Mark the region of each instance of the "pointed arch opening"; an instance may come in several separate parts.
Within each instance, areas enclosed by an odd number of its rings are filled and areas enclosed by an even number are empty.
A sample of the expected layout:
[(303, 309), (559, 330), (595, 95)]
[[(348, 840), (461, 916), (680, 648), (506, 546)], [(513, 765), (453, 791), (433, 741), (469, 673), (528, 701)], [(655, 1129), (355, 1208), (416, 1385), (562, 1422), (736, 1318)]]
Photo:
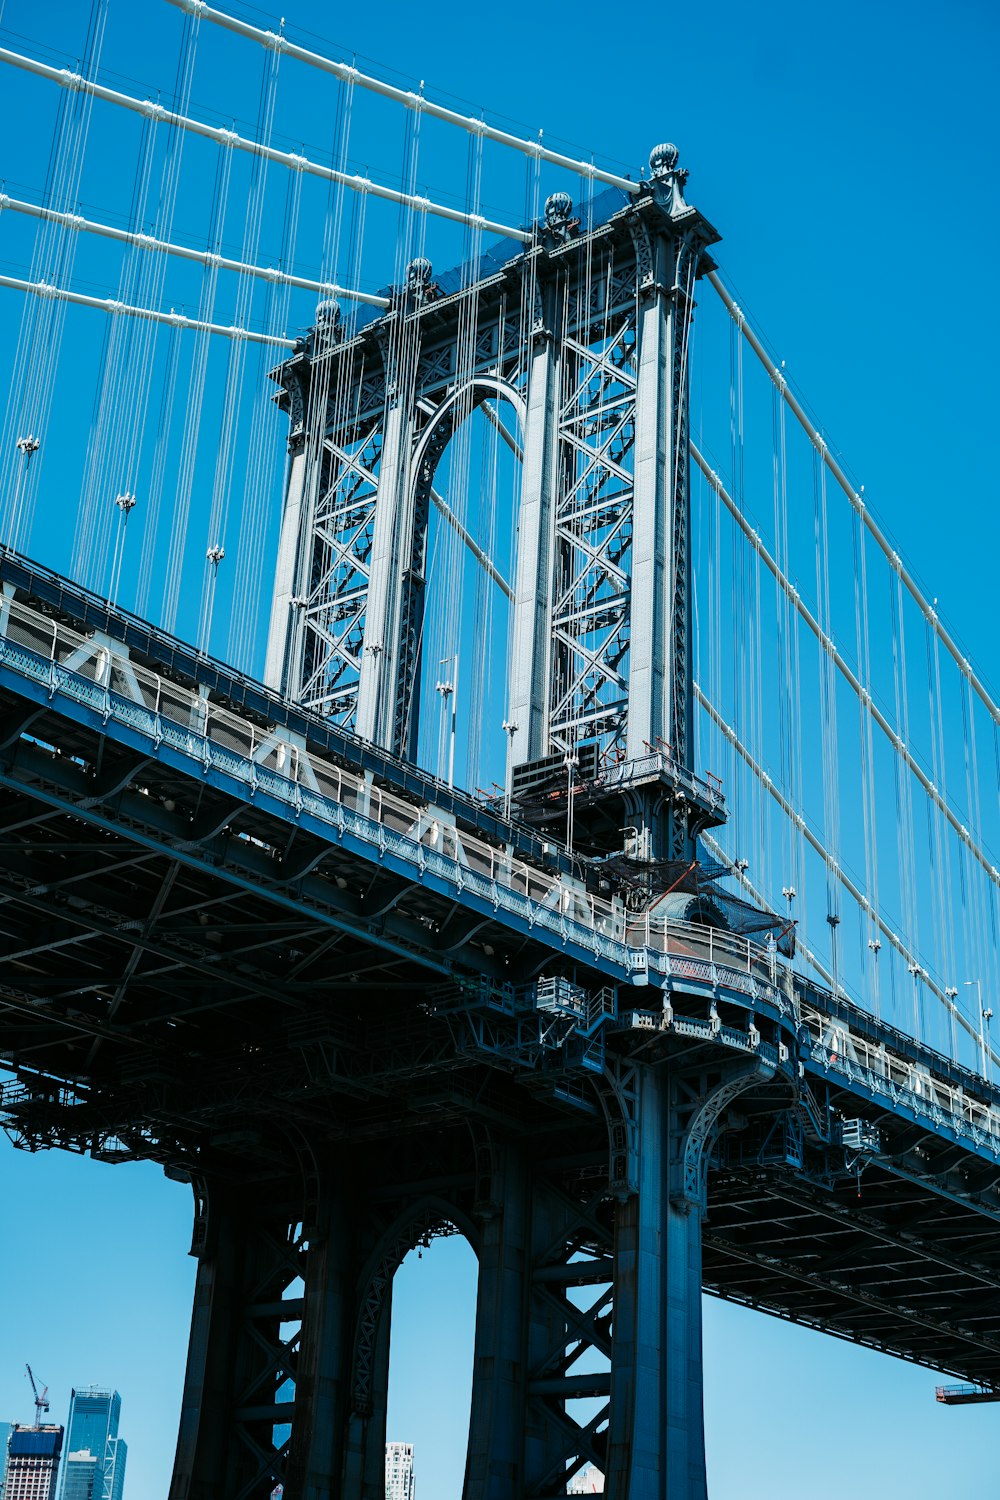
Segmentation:
[(498, 377), (480, 377), (448, 395), (431, 413), (415, 449), (413, 471), (421, 553), (415, 572), (421, 593), (408, 713), (416, 716), (400, 739), (411, 744), (418, 762), (433, 774), (467, 790), (500, 796), (506, 775), (504, 722), (506, 716), (517, 534), (523, 452), (524, 404), (521, 392)]
[(405, 1255), (392, 1283), (391, 1333), (386, 1441), (413, 1445), (412, 1459), (418, 1494), (439, 1500), (463, 1500), (471, 1404), (479, 1261), (469, 1241), (459, 1233), (432, 1235)]

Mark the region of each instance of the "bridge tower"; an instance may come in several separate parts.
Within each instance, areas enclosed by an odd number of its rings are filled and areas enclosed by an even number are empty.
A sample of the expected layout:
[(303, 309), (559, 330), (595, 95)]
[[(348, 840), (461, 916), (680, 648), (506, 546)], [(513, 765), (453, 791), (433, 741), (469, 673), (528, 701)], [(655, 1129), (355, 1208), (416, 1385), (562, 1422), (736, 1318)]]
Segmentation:
[[(489, 1057), (481, 1092), (443, 1094), (429, 1131), (408, 1110), (405, 1081), (357, 1079), (360, 1099), (379, 1092), (381, 1114), (356, 1134), (342, 1120), (338, 1147), (298, 1139), (280, 1188), (206, 1178), (196, 1183), (200, 1272), (172, 1500), (263, 1500), (268, 1476), (281, 1472), (286, 1500), (376, 1500), (382, 1489), (392, 1274), (408, 1250), (441, 1230), (465, 1233), (480, 1259), (474, 1381), (465, 1500), (551, 1500), (588, 1461), (605, 1473), (612, 1500), (704, 1500), (706, 1490), (701, 1387), (701, 1233), (709, 1155), (734, 1098), (765, 1083), (774, 1070), (743, 1050), (689, 1063), (643, 1036), (613, 1053), (589, 1043), (557, 1085), (546, 1083), (540, 1038), (628, 1004), (529, 934), (521, 968), (499, 987), (475, 977), (413, 991), (427, 1025), (444, 1018), (439, 1067)], [(634, 198), (613, 190), (596, 199), (587, 225), (564, 193), (549, 197), (533, 243), (488, 249), (454, 292), (440, 286), (427, 260), (412, 261), (388, 311), (348, 333), (333, 303), (278, 374), (291, 425), (290, 456), (265, 678), (275, 690), (404, 761), (415, 759), (429, 514), (437, 464), (452, 434), (477, 406), (505, 399), (518, 415), (522, 468), (507, 714), (515, 808), (542, 828), (546, 817), (519, 789), (569, 762), (588, 766), (576, 813), (577, 839), (592, 852), (632, 861), (652, 893), (665, 864), (694, 860), (700, 829), (722, 820), (721, 799), (693, 775), (687, 374), (695, 288), (717, 234), (686, 201), (675, 147), (654, 150), (649, 181)], [(330, 1020), (301, 1018), (302, 1044), (323, 1052)], [(531, 993), (531, 1024), (518, 1019), (518, 996)]]
[(686, 175), (671, 144), (652, 151), (649, 186), (635, 198), (611, 188), (594, 201), (585, 225), (567, 193), (552, 194), (531, 248), (507, 241), (468, 267), (461, 289), (443, 293), (427, 260), (414, 260), (389, 312), (345, 338), (337, 306), (323, 305), (313, 335), (279, 373), (291, 420), (290, 463), (266, 666), (269, 685), (398, 755), (414, 758), (417, 738), (429, 507), (437, 464), (452, 434), (474, 408), (504, 397), (518, 414), (521, 479), (507, 719), (515, 800), (522, 766), (565, 779), (567, 762), (586, 768), (577, 837), (610, 852), (628, 826), (633, 856), (645, 861), (693, 857), (696, 832), (712, 819), (713, 802), (693, 780), (688, 460), (688, 367), (695, 286), (717, 234), (682, 197)]

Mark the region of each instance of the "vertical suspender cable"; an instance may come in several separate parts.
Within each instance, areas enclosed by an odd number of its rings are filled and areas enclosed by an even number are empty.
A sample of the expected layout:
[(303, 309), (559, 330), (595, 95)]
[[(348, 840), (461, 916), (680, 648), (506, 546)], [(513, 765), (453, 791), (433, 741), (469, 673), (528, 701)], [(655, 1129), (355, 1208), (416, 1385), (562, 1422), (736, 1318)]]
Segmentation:
[[(162, 617), (165, 628), (171, 631), (176, 627), (192, 497), (194, 489), (200, 432), (204, 409), (207, 371), (210, 353), (210, 334), (202, 328), (195, 333), (192, 361), (192, 371), (187, 400), (178, 473), (173, 532), (164, 580)], [(214, 188), (211, 239), (213, 250), (218, 253), (224, 234), (232, 165), (232, 149), (226, 145), (219, 154)], [(218, 265), (210, 265), (205, 271), (198, 313), (199, 319), (207, 321), (212, 318), (218, 283)]]
[[(40, 470), (45, 456), (49, 416), (68, 305), (59, 298), (25, 299), (6, 411), (0, 455), (0, 494), (10, 497), (2, 521), (2, 540), (21, 549), (29, 544)], [(47, 173), (46, 200), (56, 209), (70, 209), (75, 205), (91, 117), (92, 100), (85, 92), (73, 93), (60, 100)], [(56, 224), (41, 223), (36, 237), (29, 279), (49, 285), (68, 285), (72, 274), (77, 237)], [(92, 0), (82, 72), (88, 78), (96, 73), (104, 36), (108, 0)], [(31, 457), (16, 442), (31, 435), (39, 445)]]
[[(220, 566), (211, 559), (224, 552), (226, 528), (232, 483), (232, 472), (239, 421), (246, 357), (246, 341), (233, 340), (229, 348), (218, 445), (209, 512), (200, 612), (199, 635), (203, 642), (203, 649), (208, 650)], [(251, 265), (257, 259), (267, 179), (267, 159), (254, 155), (251, 164), (241, 260)], [(259, 102), (256, 139), (266, 145), (270, 144), (273, 129), (280, 51), (266, 55)], [(254, 288), (254, 277), (242, 275), (237, 285), (235, 324), (245, 326), (249, 320)]]

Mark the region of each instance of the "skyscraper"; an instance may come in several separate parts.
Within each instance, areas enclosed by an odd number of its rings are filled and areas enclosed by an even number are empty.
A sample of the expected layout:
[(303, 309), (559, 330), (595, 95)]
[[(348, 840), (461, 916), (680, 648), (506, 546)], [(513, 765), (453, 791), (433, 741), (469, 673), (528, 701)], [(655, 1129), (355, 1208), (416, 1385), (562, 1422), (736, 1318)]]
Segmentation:
[(93, 1388), (72, 1391), (67, 1427), (65, 1463), (58, 1500), (122, 1500), (128, 1446), (118, 1437), (121, 1403), (119, 1393)]
[(385, 1484), (386, 1500), (415, 1500), (415, 1480), (413, 1462), (413, 1445), (404, 1443), (387, 1443), (385, 1451)]
[(4, 1492), (4, 1500), (54, 1500), (63, 1435), (63, 1427), (52, 1425), (30, 1427), (14, 1424), (10, 1434)]

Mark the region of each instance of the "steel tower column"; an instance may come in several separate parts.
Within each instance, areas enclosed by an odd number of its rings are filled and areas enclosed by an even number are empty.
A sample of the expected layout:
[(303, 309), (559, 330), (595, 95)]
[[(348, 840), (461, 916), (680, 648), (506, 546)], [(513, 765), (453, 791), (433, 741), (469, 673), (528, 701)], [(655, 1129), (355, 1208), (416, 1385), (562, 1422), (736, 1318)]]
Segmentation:
[(420, 354), (421, 326), (417, 313), (428, 295), (432, 273), (431, 262), (417, 258), (407, 267), (407, 279), (395, 317), (382, 334), (387, 409), (384, 422), (378, 491), (374, 510), (368, 592), (358, 688), (356, 730), (361, 737), (401, 755), (413, 752), (416, 731), (402, 742), (401, 726), (408, 716), (398, 712), (401, 700), (408, 697), (419, 674), (419, 661), (409, 661), (406, 647), (409, 618), (423, 603), (415, 597), (423, 585), (414, 570), (416, 509), (412, 467), (416, 419), (416, 377)]
[(302, 634), (299, 610), (309, 590), (308, 574), (312, 561), (310, 544), (315, 526), (315, 499), (321, 467), (316, 458), (322, 447), (322, 411), (317, 425), (316, 401), (313, 397), (313, 355), (325, 350), (338, 337), (339, 311), (334, 304), (322, 304), (317, 312), (317, 325), (308, 348), (308, 358), (290, 362), (286, 369), (284, 390), (289, 412), (288, 464), (265, 661), (264, 682), (275, 690), (296, 697), (302, 672)]
[(350, 1397), (350, 1364), (354, 1309), (351, 1294), (352, 1218), (347, 1194), (335, 1178), (319, 1196), (314, 1223), (306, 1226), (308, 1263), (304, 1284), (301, 1338), (295, 1381), (295, 1401), (300, 1413), (293, 1424), (284, 1493), (306, 1500), (333, 1500), (338, 1493), (343, 1459), (344, 1416)]
[[(672, 375), (687, 336), (688, 300), (680, 295), (677, 274), (683, 270), (677, 242), (659, 235), (648, 244), (651, 272), (639, 285), (641, 308), (638, 329), (638, 372), (635, 409), (635, 452), (631, 595), (631, 634), (627, 742), (627, 758), (638, 759), (654, 746), (668, 744), (686, 765), (688, 748), (686, 722), (675, 723), (673, 695), (691, 696), (683, 655), (677, 660), (676, 641), (686, 637), (685, 622), (675, 619), (676, 577), (686, 577), (689, 496), (685, 470), (677, 474), (677, 451), (685, 432), (686, 378), (676, 390)], [(676, 600), (684, 613), (689, 607), (685, 589)]]
[(519, 517), (509, 704), (513, 764), (543, 756), (549, 750), (548, 721), (552, 641), (553, 519), (558, 451), (559, 362), (555, 330), (559, 315), (557, 285), (551, 284), (542, 291), (543, 324), (533, 330), (524, 438), (524, 456)]
[(304, 1441), (311, 1425), (305, 1404), (294, 1405), (288, 1384), (296, 1379), (298, 1349), (283, 1330), (301, 1318), (302, 1301), (286, 1297), (289, 1288), (306, 1267), (300, 1224), (291, 1218), (302, 1211), (300, 1203), (287, 1207), (254, 1184), (240, 1186), (214, 1182), (198, 1191), (193, 1251), (199, 1261), (177, 1449), (169, 1500), (216, 1500), (259, 1495), (279, 1477), (284, 1478), (283, 1458), (273, 1459), (272, 1433), (276, 1425), (292, 1421), (293, 1411)]
[(292, 657), (295, 652), (295, 599), (299, 596), (303, 541), (309, 530), (304, 513), (306, 480), (308, 472), (305, 437), (301, 434), (289, 439), (289, 462), (285, 501), (283, 509), (263, 681), (277, 692), (287, 691)]
[(362, 1411), (356, 1397), (349, 1403), (343, 1469), (343, 1484), (339, 1494), (346, 1500), (385, 1500), (385, 1454), (390, 1348), (392, 1283), (384, 1289), (380, 1304), (379, 1319), (370, 1355), (368, 1406)]
[(614, 1286), (615, 1310), (605, 1491), (615, 1500), (705, 1500), (707, 1492), (703, 1414), (702, 1289), (702, 1221), (705, 1213), (708, 1159), (729, 1104), (746, 1090), (770, 1076), (767, 1065), (754, 1061), (730, 1063), (695, 1075), (666, 1064), (639, 1069), (638, 1141), (635, 1190), (622, 1200), (616, 1214)]
[(670, 1126), (670, 1082), (663, 1072), (646, 1068), (642, 1072), (640, 1125), (641, 1139), (637, 1191), (620, 1205), (616, 1222), (615, 1257), (616, 1308), (607, 1481), (608, 1493), (618, 1500), (650, 1500), (657, 1495), (672, 1500), (705, 1500), (706, 1488), (702, 1391), (701, 1284), (701, 1206), (671, 1193), (669, 1156), (684, 1150)]
[(524, 1157), (507, 1146), (495, 1176), (487, 1182), (487, 1201), (479, 1205), (482, 1228), (480, 1248), (472, 1402), (464, 1500), (504, 1500), (516, 1493), (523, 1477), (521, 1462), (525, 1367), (523, 1311), (526, 1295), (528, 1193)]

